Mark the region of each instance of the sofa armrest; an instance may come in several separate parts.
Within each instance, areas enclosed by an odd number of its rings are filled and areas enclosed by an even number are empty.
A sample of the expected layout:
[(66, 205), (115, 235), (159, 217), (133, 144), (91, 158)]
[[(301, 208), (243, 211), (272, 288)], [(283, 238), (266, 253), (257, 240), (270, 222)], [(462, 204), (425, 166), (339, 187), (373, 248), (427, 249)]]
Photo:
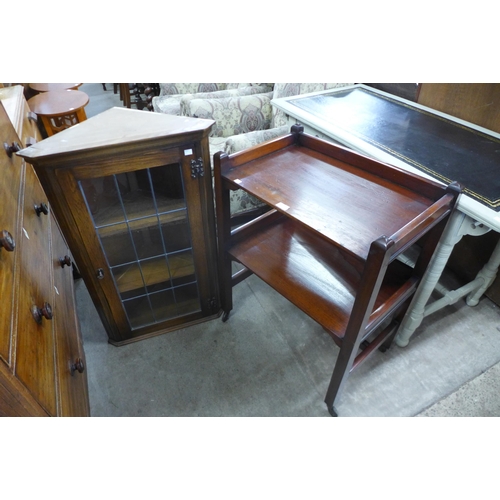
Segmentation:
[(259, 94), (236, 97), (231, 97), (216, 99), (192, 99), (187, 106), (186, 115), (189, 116), (214, 120), (216, 122), (210, 133), (211, 137), (227, 137), (256, 130), (269, 129), (272, 118), (272, 109), (271, 104), (272, 92), (264, 94)]
[(176, 115), (180, 115), (181, 106), (180, 105), (182, 96), (184, 95), (180, 94), (181, 95), (170, 95), (156, 96), (152, 98), (153, 111), (158, 113), (162, 113)]
[(269, 140), (275, 139), (289, 133), (290, 129), (288, 125), (287, 125), (266, 130), (260, 130), (232, 136), (227, 138), (225, 144), (225, 152), (228, 154), (239, 152), (257, 145)]

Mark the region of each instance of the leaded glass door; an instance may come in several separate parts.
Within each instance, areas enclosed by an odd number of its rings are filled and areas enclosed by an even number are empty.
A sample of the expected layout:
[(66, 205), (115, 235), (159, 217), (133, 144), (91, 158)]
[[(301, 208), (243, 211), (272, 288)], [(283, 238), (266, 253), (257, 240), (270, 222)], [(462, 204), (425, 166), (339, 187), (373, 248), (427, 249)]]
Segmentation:
[[(196, 318), (212, 314), (217, 306), (215, 287), (207, 281), (216, 280), (213, 267), (209, 260), (211, 254), (201, 225), (206, 216), (208, 199), (202, 188), (207, 180), (192, 173), (200, 169), (194, 145), (186, 147), (175, 148), (153, 160), (143, 161), (140, 168), (127, 171), (110, 171), (95, 177), (97, 169), (91, 168), (78, 181), (78, 187), (82, 195), (96, 235), (106, 266), (96, 267), (96, 278), (111, 278), (130, 330), (154, 329), (170, 322), (176, 323), (187, 317)], [(192, 169), (191, 162), (198, 166)]]

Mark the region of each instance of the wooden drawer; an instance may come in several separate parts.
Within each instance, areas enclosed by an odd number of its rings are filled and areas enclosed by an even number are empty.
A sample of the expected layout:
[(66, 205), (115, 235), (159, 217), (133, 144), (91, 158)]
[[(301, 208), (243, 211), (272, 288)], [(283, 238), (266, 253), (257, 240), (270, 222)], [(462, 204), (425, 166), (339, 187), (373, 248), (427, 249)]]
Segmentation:
[(73, 284), (72, 265), (73, 258), (63, 238), (56, 220), (51, 216), (52, 250), (52, 262), (55, 294), (54, 303), (54, 316), (53, 320), (55, 331), (57, 366), (57, 376), (59, 384), (59, 390), (61, 405), (57, 412), (61, 416), (87, 416), (89, 412), (87, 379), (84, 372), (86, 365), (84, 352), (79, 331), (79, 323), (76, 313), (76, 307)]
[[(20, 187), (23, 175), (24, 161), (15, 154), (9, 154), (5, 148), (4, 143), (10, 146), (19, 140), (10, 123), (4, 108), (0, 106), (0, 174), (1, 178), (0, 185), (0, 199), (2, 203), (0, 210), (0, 231), (7, 231), (13, 239), (15, 245), (19, 241), (18, 206), (19, 208)], [(0, 295), (1, 299), (0, 314), (0, 357), (9, 365), (11, 361), (11, 336), (14, 325), (14, 317), (11, 313), (14, 306), (15, 271), (19, 250), (18, 246), (10, 251), (4, 245), (0, 249)], [(5, 244), (9, 248), (9, 236), (3, 233)]]
[(37, 215), (34, 207), (47, 202), (45, 195), (32, 168), (28, 165), (26, 169), (26, 179), (22, 223), (22, 248), (20, 254), (20, 274), (18, 316), (17, 350), (15, 373), (36, 399), (50, 414), (56, 415), (54, 340), (53, 321), (42, 316), (35, 320), (34, 308), (42, 309), (47, 303), (53, 311), (55, 291), (50, 271), (51, 265), (50, 240), (50, 215), (41, 213)]

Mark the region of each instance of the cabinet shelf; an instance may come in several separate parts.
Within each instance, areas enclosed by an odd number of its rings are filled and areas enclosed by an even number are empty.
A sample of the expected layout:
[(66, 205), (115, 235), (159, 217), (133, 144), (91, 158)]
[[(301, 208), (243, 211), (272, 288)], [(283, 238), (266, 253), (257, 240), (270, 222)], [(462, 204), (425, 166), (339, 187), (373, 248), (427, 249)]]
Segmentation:
[(191, 251), (167, 256), (168, 260), (168, 265), (164, 256), (148, 260), (136, 262), (112, 268), (116, 284), (121, 295), (131, 291), (145, 289), (143, 288), (154, 289), (158, 284), (165, 283), (171, 283), (166, 288), (171, 288), (173, 283), (177, 280), (190, 276), (194, 276), (195, 272), (193, 260)]
[[(115, 202), (109, 205), (93, 214), (95, 227), (102, 236), (109, 236), (121, 232), (120, 226), (125, 222), (134, 222), (134, 228), (139, 229), (143, 229), (155, 224), (159, 220), (160, 224), (165, 224), (180, 221), (186, 219), (186, 205), (184, 200), (171, 200), (166, 199), (162, 201), (158, 212), (152, 210), (152, 202), (151, 197), (141, 193), (136, 193), (132, 196), (124, 197), (123, 203), (126, 207), (127, 214), (124, 214), (123, 208), (121, 202)], [(157, 216), (157, 220), (153, 218)]]

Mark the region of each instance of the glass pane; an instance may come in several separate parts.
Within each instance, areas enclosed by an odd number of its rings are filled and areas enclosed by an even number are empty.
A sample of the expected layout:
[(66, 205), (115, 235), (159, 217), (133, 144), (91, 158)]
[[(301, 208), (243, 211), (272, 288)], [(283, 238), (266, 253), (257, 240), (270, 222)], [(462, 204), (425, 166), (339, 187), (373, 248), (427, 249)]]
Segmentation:
[(176, 213), (177, 218), (167, 223), (162, 223), (161, 227), (167, 253), (174, 252), (191, 247), (191, 238), (188, 220), (186, 211), (183, 210)]
[(177, 308), (173, 291), (171, 290), (167, 290), (162, 292), (156, 293), (150, 295), (151, 304), (156, 321), (163, 321), (178, 316), (177, 312)]
[(192, 284), (176, 288), (175, 289), (175, 294), (178, 306), (178, 315), (183, 315), (195, 312), (200, 310), (200, 304), (198, 291), (196, 283)]
[(119, 292), (122, 299), (125, 299), (141, 295), (146, 294), (146, 291), (142, 274), (139, 264), (134, 262), (134, 263), (129, 264), (112, 268), (114, 278)]
[(165, 252), (158, 222), (158, 218), (156, 215), (153, 217), (149, 217), (133, 221), (129, 223), (129, 226), (138, 259), (147, 259), (154, 256), (163, 255)]
[(123, 304), (132, 328), (136, 328), (154, 323), (155, 319), (147, 296), (144, 296), (125, 301), (124, 300)]
[(147, 260), (140, 263), (145, 284), (149, 293), (165, 289), (171, 287), (171, 277), (165, 256), (160, 257)]
[(124, 205), (124, 209), (128, 220), (132, 220), (136, 218), (144, 217), (149, 215), (156, 214), (156, 210), (151, 186), (149, 181), (148, 170), (141, 170), (132, 172), (116, 175), (116, 179)]
[(98, 232), (104, 252), (111, 267), (135, 261), (137, 257), (129, 234), (127, 225), (124, 223), (113, 226), (98, 229)]
[(167, 168), (161, 167), (154, 168), (149, 170), (157, 202), (157, 208), (159, 213), (168, 212), (175, 208), (182, 208), (186, 206), (185, 201), (181, 165), (169, 165)]
[(148, 169), (81, 181), (80, 187), (94, 221), (94, 225), (113, 275), (124, 308), (132, 328), (136, 328), (201, 310), (195, 271), (188, 212), (185, 200), (181, 163), (176, 163)]
[(97, 227), (112, 223), (119, 223), (124, 221), (125, 217), (119, 195), (115, 184), (114, 175), (100, 178), (82, 180), (80, 183), (82, 191), (94, 221), (94, 225)]
[(194, 261), (191, 249), (186, 251), (168, 255), (169, 264), (172, 277), (172, 282), (174, 286), (186, 283), (186, 277), (188, 281), (193, 281), (195, 278)]

